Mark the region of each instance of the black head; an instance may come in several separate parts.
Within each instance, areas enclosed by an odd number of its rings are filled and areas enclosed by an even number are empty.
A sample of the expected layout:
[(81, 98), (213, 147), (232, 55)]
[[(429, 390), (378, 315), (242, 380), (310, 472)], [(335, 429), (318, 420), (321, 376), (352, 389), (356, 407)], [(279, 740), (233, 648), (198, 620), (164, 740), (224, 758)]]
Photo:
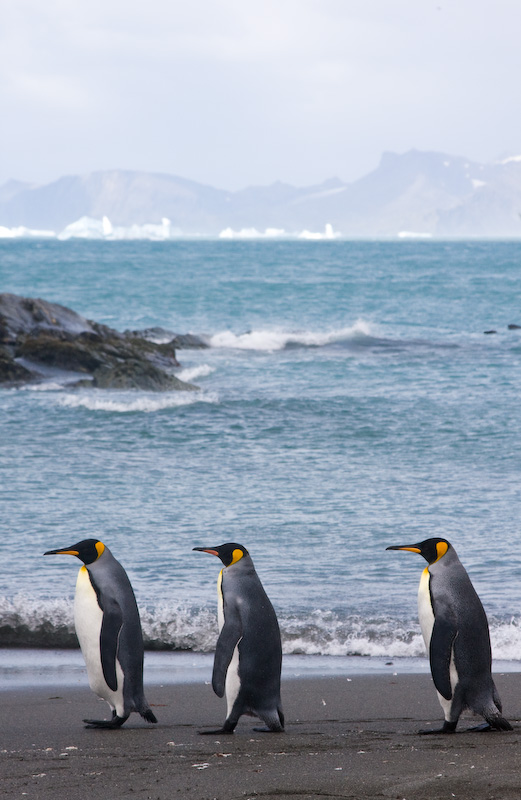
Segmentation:
[(66, 548), (51, 550), (44, 553), (44, 555), (69, 554), (70, 555), (77, 556), (87, 566), (95, 561), (101, 556), (105, 549), (104, 543), (96, 539), (85, 539), (76, 544)]
[(447, 540), (439, 538), (430, 538), (417, 544), (398, 546), (389, 546), (385, 550), (404, 550), (414, 552), (423, 556), (430, 565), (442, 558), (452, 546)]
[(212, 554), (220, 558), (225, 567), (227, 567), (239, 561), (243, 556), (247, 556), (248, 552), (245, 547), (236, 543), (226, 543), (224, 544), (213, 548), (197, 547), (193, 548), (193, 550)]

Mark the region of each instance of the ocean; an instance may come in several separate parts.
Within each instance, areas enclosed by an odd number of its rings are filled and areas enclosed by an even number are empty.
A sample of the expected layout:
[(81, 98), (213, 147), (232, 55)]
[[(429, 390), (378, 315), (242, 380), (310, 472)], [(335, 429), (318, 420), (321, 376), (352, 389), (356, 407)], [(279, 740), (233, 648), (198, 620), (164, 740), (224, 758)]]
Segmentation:
[(29, 664), (42, 649), (74, 645), (72, 600), (79, 561), (69, 557), (43, 557), (43, 552), (93, 537), (101, 539), (127, 569), (140, 607), (147, 648), (179, 652), (187, 664), (206, 663), (217, 638), (216, 583), (220, 561), (191, 549), (234, 541), (247, 546), (279, 617), (285, 654), (306, 664), (405, 663), (426, 657), (417, 617), (416, 590), (425, 561), (415, 554), (385, 551), (387, 545), (413, 543), (437, 535), (453, 543), (488, 613), (495, 659), (511, 667), (521, 661), (521, 331), (507, 326), (521, 324), (521, 242), (349, 241), (48, 241), (0, 240), (0, 291), (62, 303), (86, 317), (122, 330), (154, 327), (205, 337), (208, 349), (178, 351), (179, 377), (199, 385), (197, 393), (158, 393), (71, 389), (64, 374), (50, 373), (44, 385), (0, 389), (0, 646), (17, 648), (1, 652), (15, 671)]

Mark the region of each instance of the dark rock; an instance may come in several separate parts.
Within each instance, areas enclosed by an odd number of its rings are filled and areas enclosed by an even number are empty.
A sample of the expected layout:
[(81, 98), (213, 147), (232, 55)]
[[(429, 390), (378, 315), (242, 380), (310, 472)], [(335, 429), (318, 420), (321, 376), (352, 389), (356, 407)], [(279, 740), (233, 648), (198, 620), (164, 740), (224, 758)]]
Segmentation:
[(43, 379), (39, 370), (56, 369), (89, 375), (94, 379), (78, 382), (74, 385), (119, 388), (134, 388), (158, 391), (197, 389), (194, 385), (183, 382), (172, 374), (172, 369), (178, 366), (174, 341), (158, 343), (137, 332), (121, 333), (105, 325), (91, 321), (64, 306), (39, 299), (25, 298), (10, 294), (0, 294), (0, 382), (21, 383)]
[(103, 366), (94, 372), (92, 385), (97, 388), (120, 389), (137, 389), (149, 391), (163, 391), (196, 389), (197, 387), (179, 380), (174, 375), (169, 375), (151, 363), (129, 360), (112, 367)]
[(87, 342), (83, 342), (79, 337), (75, 340), (63, 340), (59, 337), (50, 335), (46, 332), (37, 336), (32, 335), (19, 337), (15, 347), (15, 353), (16, 357), (58, 369), (89, 373), (103, 365), (103, 358)]
[(484, 334), (489, 335), (496, 334), (497, 332), (496, 330), (490, 329), (492, 330), (488, 330), (484, 331)]
[(513, 324), (509, 324), (508, 326), (508, 330), (517, 330), (521, 329), (521, 325)]
[(26, 298), (4, 292), (0, 297), (0, 332), (3, 342), (14, 342), (18, 335), (31, 333), (35, 335), (43, 331), (61, 331), (76, 335), (85, 332), (96, 332), (90, 322), (75, 312), (58, 304), (48, 302), (40, 299)]
[(37, 376), (21, 365), (2, 347), (0, 347), (0, 383), (5, 383), (14, 385), (23, 384), (35, 380)]
[(155, 326), (139, 330), (125, 330), (124, 335), (128, 337), (136, 337), (146, 339), (153, 342), (162, 343), (170, 342), (175, 338), (176, 334), (173, 332), (160, 326)]
[(202, 337), (192, 334), (176, 334), (174, 339), (172, 340), (172, 344), (178, 349), (199, 349), (208, 348), (209, 344)]
[(136, 337), (160, 344), (170, 343), (177, 349), (200, 349), (209, 347), (208, 343), (200, 336), (193, 334), (178, 334), (161, 327), (152, 327), (136, 331), (125, 331), (124, 335), (131, 338)]

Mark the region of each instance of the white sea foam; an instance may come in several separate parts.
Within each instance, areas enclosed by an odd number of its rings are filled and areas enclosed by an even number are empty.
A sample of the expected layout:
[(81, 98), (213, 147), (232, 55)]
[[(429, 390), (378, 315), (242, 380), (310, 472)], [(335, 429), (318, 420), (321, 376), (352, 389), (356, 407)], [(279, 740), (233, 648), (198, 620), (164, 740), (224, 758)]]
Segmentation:
[(92, 411), (102, 411), (118, 413), (133, 413), (137, 412), (146, 413), (156, 412), (166, 409), (192, 405), (199, 402), (212, 403), (217, 403), (218, 399), (216, 393), (188, 392), (163, 393), (150, 395), (123, 393), (117, 394), (104, 392), (93, 392), (78, 394), (68, 394), (61, 396), (58, 400), (59, 405), (68, 408), (85, 408)]
[(55, 391), (63, 389), (63, 385), (59, 383), (50, 381), (32, 385), (30, 384), (24, 387), (27, 391), (40, 392), (48, 392)]
[[(316, 609), (297, 615), (278, 611), (284, 655), (356, 656), (380, 658), (426, 658), (424, 643), (416, 620), (398, 620), (387, 617), (368, 619), (353, 615), (342, 616), (329, 611)], [(146, 648), (158, 649), (187, 650), (206, 653), (214, 651), (218, 633), (217, 618), (213, 608), (198, 607), (182, 602), (160, 602), (154, 607), (141, 607), (140, 611)], [(43, 600), (20, 594), (12, 598), (0, 597), (0, 625), (17, 646), (62, 646), (67, 641), (70, 645), (75, 643), (72, 605), (69, 598)], [(510, 621), (490, 619), (490, 625), (493, 656), (496, 661), (512, 662), (519, 661), (521, 652), (521, 619), (513, 617)]]
[(360, 319), (353, 326), (326, 332), (314, 331), (298, 331), (292, 332), (279, 329), (263, 329), (251, 331), (241, 334), (236, 334), (228, 330), (217, 333), (210, 337), (209, 341), (210, 347), (233, 349), (266, 351), (271, 352), (284, 349), (287, 345), (298, 345), (310, 347), (319, 347), (342, 341), (353, 340), (371, 335), (371, 329), (368, 323)]
[(214, 650), (218, 632), (216, 614), (207, 608), (197, 609), (181, 604), (162, 603), (154, 608), (141, 611), (141, 620), (145, 642), (157, 649), (163, 648), (165, 644), (176, 649), (189, 650), (206, 653)]
[(489, 619), (490, 627), (491, 641), (493, 654), (496, 659), (507, 660), (519, 660), (521, 657), (521, 618), (512, 617), (510, 621), (506, 622), (502, 622), (494, 619)]
[(184, 369), (177, 373), (176, 372), (176, 377), (183, 381), (187, 382), (191, 382), (199, 378), (208, 376), (216, 370), (209, 365), (204, 364), (196, 367)]
[(23, 631), (34, 632), (41, 630), (50, 634), (59, 632), (74, 633), (73, 612), (70, 600), (58, 599), (43, 600), (20, 593), (12, 598), (0, 596), (0, 625), (5, 628), (9, 628), (15, 631)]

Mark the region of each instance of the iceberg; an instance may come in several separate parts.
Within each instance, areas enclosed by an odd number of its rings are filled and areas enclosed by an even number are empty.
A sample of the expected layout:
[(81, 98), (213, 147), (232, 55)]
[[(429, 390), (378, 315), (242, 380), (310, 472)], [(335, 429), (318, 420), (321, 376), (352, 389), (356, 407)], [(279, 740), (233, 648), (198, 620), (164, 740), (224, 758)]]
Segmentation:
[(49, 230), (42, 230), (32, 229), (22, 226), (10, 228), (0, 225), (0, 239), (25, 238), (56, 238), (56, 232)]
[(69, 225), (58, 235), (58, 240), (81, 239), (112, 240), (142, 240), (161, 241), (168, 240), (181, 233), (173, 230), (170, 219), (163, 217), (160, 224), (151, 223), (135, 224), (127, 227), (114, 225), (106, 215), (100, 220), (87, 216), (83, 216)]
[(219, 239), (270, 239), (283, 237), (287, 239), (322, 240), (329, 240), (338, 238), (342, 235), (334, 231), (332, 225), (328, 223), (324, 227), (324, 232), (316, 232), (304, 230), (299, 233), (288, 233), (282, 228), (267, 227), (263, 233), (254, 227), (248, 228), (243, 228), (239, 230), (234, 230), (230, 227), (223, 229), (219, 234)]
[(503, 165), (508, 163), (517, 162), (521, 162), (521, 155), (516, 155), (505, 158), (499, 162), (499, 163)]
[(274, 228), (266, 228), (263, 234), (255, 228), (244, 228), (236, 231), (229, 227), (220, 231), (218, 238), (223, 239), (247, 239), (270, 238), (275, 238), (287, 235), (286, 234), (284, 229)]
[(400, 239), (427, 239), (432, 238), (432, 233), (428, 232), (401, 231), (396, 235)]
[(83, 216), (75, 222), (69, 224), (58, 236), (58, 240), (67, 240), (72, 238), (89, 239), (100, 239), (105, 238), (103, 220), (97, 220), (87, 216)]
[(333, 226), (329, 223), (327, 223), (323, 233), (319, 232), (315, 232), (304, 230), (298, 235), (298, 238), (308, 240), (330, 240), (338, 238), (342, 235), (341, 234), (333, 230)]

